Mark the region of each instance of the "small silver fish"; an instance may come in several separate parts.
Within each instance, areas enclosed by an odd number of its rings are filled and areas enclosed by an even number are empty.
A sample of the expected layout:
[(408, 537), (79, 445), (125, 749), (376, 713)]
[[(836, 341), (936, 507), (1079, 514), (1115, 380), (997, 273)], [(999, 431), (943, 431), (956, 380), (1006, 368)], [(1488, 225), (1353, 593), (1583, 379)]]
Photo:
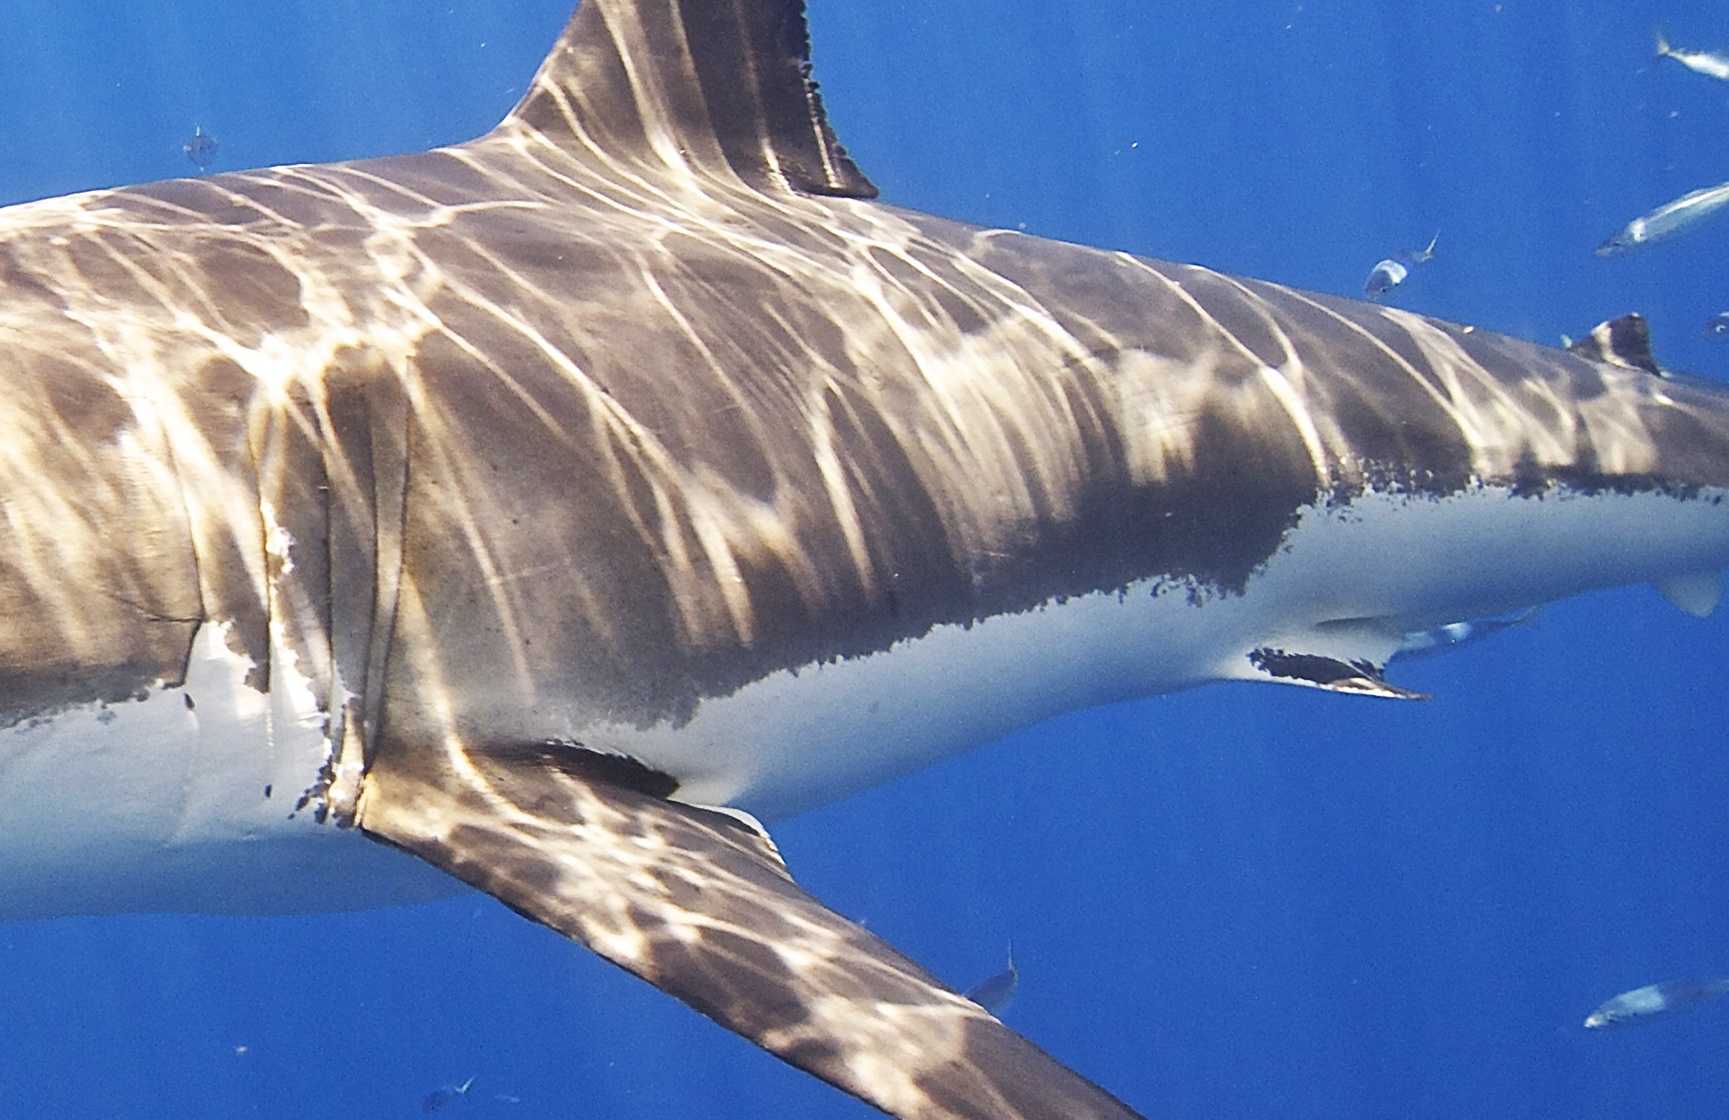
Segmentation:
[(999, 1018), (1006, 1012), (1018, 989), (1019, 973), (1014, 961), (1011, 941), (1009, 948), (1006, 968), (969, 988), (963, 993), (965, 997)]
[(1705, 322), (1704, 333), (1707, 337), (1720, 340), (1729, 338), (1729, 311), (1723, 311), (1712, 316)]
[(1403, 283), (1408, 276), (1409, 270), (1406, 265), (1394, 258), (1385, 258), (1376, 263), (1364, 284), (1364, 292), (1370, 299), (1376, 299)]
[(183, 145), (183, 151), (187, 158), (198, 167), (200, 171), (206, 170), (214, 158), (219, 145), (218, 141), (211, 135), (203, 130), (201, 126), (195, 124), (195, 132)]
[(1602, 1004), (1583, 1021), (1586, 1029), (1600, 1029), (1663, 1016), (1729, 995), (1729, 979), (1679, 980), (1660, 982), (1621, 993)]
[(1438, 241), (1439, 231), (1437, 231), (1425, 248), (1418, 250), (1407, 250), (1402, 255), (1405, 260), (1414, 265), (1428, 262), (1434, 259), (1436, 246)]
[(1419, 250), (1405, 250), (1376, 263), (1364, 284), (1364, 292), (1370, 299), (1377, 299), (1401, 284), (1408, 278), (1410, 267), (1431, 261), (1434, 257), (1438, 231), (1426, 247)]
[(455, 1101), (466, 1097), (474, 1083), (475, 1077), (471, 1076), (459, 1085), (447, 1085), (434, 1089), (423, 1098), (421, 1107), (423, 1113), (428, 1114), (442, 1110)]
[(1595, 250), (1596, 255), (1607, 257), (1618, 255), (1650, 242), (1673, 236), (1715, 213), (1729, 203), (1729, 182), (1699, 189), (1666, 203), (1628, 223), (1623, 229), (1600, 244)]
[(1711, 52), (1690, 50), (1673, 47), (1668, 41), (1662, 28), (1655, 30), (1655, 57), (1672, 59), (1692, 71), (1718, 80), (1729, 81), (1729, 56)]

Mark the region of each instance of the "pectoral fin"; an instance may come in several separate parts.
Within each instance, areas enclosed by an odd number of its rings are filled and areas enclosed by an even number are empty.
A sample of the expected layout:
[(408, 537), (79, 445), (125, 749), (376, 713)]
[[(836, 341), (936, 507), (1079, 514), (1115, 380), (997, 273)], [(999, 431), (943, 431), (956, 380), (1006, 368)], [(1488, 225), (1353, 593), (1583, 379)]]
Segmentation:
[(1715, 571), (1705, 571), (1671, 576), (1657, 582), (1656, 587), (1665, 599), (1682, 611), (1695, 617), (1704, 618), (1710, 616), (1718, 606), (1722, 596), (1722, 575)]
[(1345, 659), (1327, 654), (1309, 653), (1264, 646), (1253, 650), (1246, 656), (1253, 673), (1250, 678), (1317, 688), (1330, 691), (1395, 699), (1426, 699), (1428, 695), (1395, 686), (1385, 680), (1382, 665), (1366, 659)]
[(357, 823), (371, 836), (407, 850), (580, 942), (780, 1057), (898, 1117), (1133, 1118), (1135, 1113), (1007, 1028), (862, 927), (828, 910), (794, 883), (767, 837), (732, 815), (691, 807), (562, 764), (555, 747), (500, 750), (392, 751), (368, 774)]

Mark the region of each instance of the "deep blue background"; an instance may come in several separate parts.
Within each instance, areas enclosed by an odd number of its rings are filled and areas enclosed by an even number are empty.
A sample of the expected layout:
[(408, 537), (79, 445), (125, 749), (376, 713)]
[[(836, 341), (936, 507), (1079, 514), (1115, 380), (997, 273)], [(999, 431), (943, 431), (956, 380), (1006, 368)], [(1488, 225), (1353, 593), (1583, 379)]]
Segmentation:
[[(962, 985), (995, 970), (1011, 935), (1025, 978), (1009, 1022), (1150, 1115), (1722, 1117), (1729, 1094), (1729, 1006), (1603, 1036), (1580, 1030), (1581, 1017), (1608, 994), (1662, 977), (1729, 972), (1729, 762), (1724, 752), (1726, 622), (1689, 620), (1638, 587), (1560, 605), (1511, 635), (1396, 671), (1435, 700), (1409, 706), (1255, 686), (1223, 686), (1065, 718), (777, 828), (790, 863), (807, 887)], [(1729, 87), (1650, 59), (1650, 29), (1662, 18), (1681, 43), (1729, 49), (1729, 12), (1720, 4), (1455, 3), (1437, 17), (1386, 2), (1150, 4), (1145, 0), (815, 0), (817, 68), (840, 134), (892, 202), (1354, 295), (1373, 260), (1441, 231), (1440, 252), (1393, 301), (1549, 342), (1630, 308), (1648, 314), (1667, 363), (1722, 376), (1729, 356), (1699, 334), (1705, 316), (1729, 306), (1729, 220), (1621, 260), (1597, 260), (1589, 249), (1631, 217), (1681, 192), (1729, 178)], [(129, 918), (0, 925), (0, 1116), (414, 1116), (427, 1089), (478, 1073), (472, 1115), (617, 1117), (864, 1116), (870, 1111), (785, 1068), (652, 991), (477, 895), (423, 909), (304, 919)], [(262, 5), (213, 0), (12, 0), (0, 44), (0, 200), (186, 173), (179, 146), (198, 122), (222, 141), (215, 169), (411, 150), (481, 132), (509, 107), (564, 21), (568, 0), (303, 0)]]

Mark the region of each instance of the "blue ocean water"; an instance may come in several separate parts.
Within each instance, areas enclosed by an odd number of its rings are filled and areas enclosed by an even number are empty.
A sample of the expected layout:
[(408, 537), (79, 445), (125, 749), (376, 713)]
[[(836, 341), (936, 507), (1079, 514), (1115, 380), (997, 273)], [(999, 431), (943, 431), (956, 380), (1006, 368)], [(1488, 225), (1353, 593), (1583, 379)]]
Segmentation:
[[(1729, 756), (1724, 754), (1726, 621), (1687, 619), (1643, 587), (1563, 603), (1499, 638), (1396, 669), (1397, 682), (1435, 695), (1409, 706), (1255, 686), (1221, 686), (1067, 717), (776, 827), (790, 864), (808, 888), (962, 986), (998, 969), (1010, 937), (1024, 978), (1008, 1022), (1148, 1115), (1323, 1117), (1722, 1117), (1729, 1094), (1729, 1006), (1602, 1035), (1579, 1023), (1607, 995), (1663, 977), (1729, 974)], [(1666, 364), (1729, 376), (1729, 350), (1701, 337), (1705, 317), (1729, 307), (1729, 220), (1621, 259), (1596, 259), (1589, 250), (1633, 216), (1688, 190), (1729, 179), (1729, 86), (1651, 59), (1651, 29), (1662, 21), (1678, 43), (1729, 50), (1729, 9), (1706, 3), (1218, 3), (812, 0), (817, 67), (839, 134), (894, 203), (1354, 295), (1374, 260), (1440, 232), (1439, 252), (1390, 301), (1550, 343), (1628, 309), (1647, 314)], [(560, 939), (476, 895), (417, 909), (286, 919), (144, 917), (0, 925), (0, 1116), (414, 1116), (431, 1088), (477, 1075), (475, 1094), (451, 1107), (479, 1116), (689, 1117), (872, 1115)], [(567, 16), (567, 0), (283, 0), (279, 4), (14, 0), (0, 45), (0, 200), (188, 173), (180, 147), (197, 123), (221, 140), (213, 170), (413, 150), (482, 132), (510, 106)]]

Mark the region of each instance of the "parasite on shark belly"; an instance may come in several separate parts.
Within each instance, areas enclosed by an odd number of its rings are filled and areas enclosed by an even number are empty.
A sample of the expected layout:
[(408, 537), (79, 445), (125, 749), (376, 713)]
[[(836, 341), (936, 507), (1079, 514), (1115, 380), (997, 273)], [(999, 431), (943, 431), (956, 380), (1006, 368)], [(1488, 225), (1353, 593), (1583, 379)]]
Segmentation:
[(1419, 638), (1595, 588), (1646, 581), (1695, 614), (1713, 609), (1729, 550), (1729, 394), (1608, 360), (1625, 328), (1591, 356), (1214, 271), (961, 224), (885, 204), (835, 137), (811, 80), (801, 0), (585, 0), (511, 115), (479, 139), (409, 156), (230, 173), (56, 198), (0, 210), (0, 431), (0, 806), (0, 917), (158, 910), (271, 912), (379, 905), (471, 885), (578, 941), (788, 1061), (899, 1117), (1128, 1117), (1135, 1114), (869, 932), (801, 891), (762, 825), (1067, 710), (1231, 679), (1404, 699), (1386, 664)]

